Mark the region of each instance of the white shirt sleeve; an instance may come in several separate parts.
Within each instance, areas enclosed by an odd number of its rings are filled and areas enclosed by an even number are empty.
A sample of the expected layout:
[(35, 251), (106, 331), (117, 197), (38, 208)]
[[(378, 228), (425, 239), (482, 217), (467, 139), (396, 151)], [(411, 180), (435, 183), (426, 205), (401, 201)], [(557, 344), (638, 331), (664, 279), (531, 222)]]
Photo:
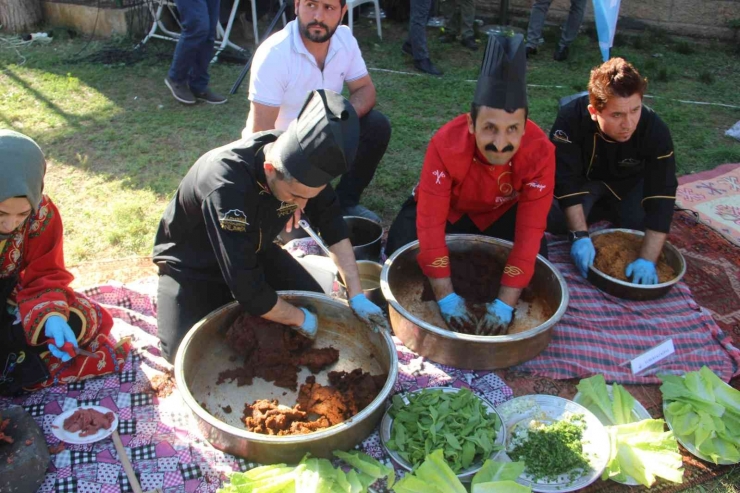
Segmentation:
[(352, 53), (345, 79), (346, 82), (351, 82), (363, 77), (368, 74), (368, 71), (358, 44), (356, 38), (350, 34), (350, 52)]
[(250, 80), (248, 97), (250, 101), (269, 106), (278, 107), (282, 104), (289, 77), (288, 70), (288, 63), (279, 51), (263, 45), (255, 52), (250, 71)]

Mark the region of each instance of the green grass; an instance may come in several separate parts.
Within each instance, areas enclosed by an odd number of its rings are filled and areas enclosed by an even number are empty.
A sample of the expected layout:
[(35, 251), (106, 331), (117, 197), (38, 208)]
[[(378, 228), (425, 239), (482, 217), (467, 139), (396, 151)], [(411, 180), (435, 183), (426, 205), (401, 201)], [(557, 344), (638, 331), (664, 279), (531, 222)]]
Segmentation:
[[(87, 39), (68, 40), (58, 36), (48, 45), (21, 48), (25, 63), (3, 43), (0, 48), (0, 127), (10, 127), (36, 138), (50, 159), (45, 189), (61, 207), (66, 229), (65, 243), (67, 263), (149, 254), (158, 219), (185, 172), (202, 153), (239, 138), (247, 113), (246, 82), (227, 105), (186, 107), (173, 100), (163, 83), (173, 45), (162, 41), (149, 46), (144, 61), (130, 65), (84, 61), (77, 55)], [(388, 224), (416, 182), (429, 138), (443, 124), (468, 109), (484, 46), (474, 54), (457, 45), (438, 44), (434, 30), (427, 31), (432, 59), (446, 74), (441, 79), (418, 74), (400, 50), (406, 27), (388, 21), (383, 24), (383, 41), (378, 40), (371, 21), (361, 18), (354, 28), (369, 67), (409, 73), (405, 74), (370, 71), (378, 92), (377, 108), (390, 118), (393, 128), (391, 144), (362, 202), (378, 212)], [(646, 100), (671, 127), (680, 173), (696, 172), (740, 160), (740, 143), (723, 135), (739, 118), (738, 109), (681, 104), (676, 99), (716, 102), (740, 106), (740, 64), (732, 44), (674, 41), (663, 32), (652, 30), (636, 38), (621, 37), (611, 53), (631, 60), (651, 81), (647, 92), (656, 98)], [(585, 89), (590, 69), (600, 63), (599, 49), (590, 35), (581, 35), (571, 48), (571, 57), (563, 64), (551, 60), (558, 33), (551, 29), (544, 34), (548, 41), (529, 62), (528, 83), (543, 86), (529, 88), (530, 117), (547, 132), (555, 119), (559, 98)], [(211, 67), (212, 88), (226, 94), (240, 70), (239, 65), (217, 64)], [(110, 47), (112, 43), (92, 42), (82, 56)], [(130, 47), (132, 42), (120, 41), (112, 47)]]

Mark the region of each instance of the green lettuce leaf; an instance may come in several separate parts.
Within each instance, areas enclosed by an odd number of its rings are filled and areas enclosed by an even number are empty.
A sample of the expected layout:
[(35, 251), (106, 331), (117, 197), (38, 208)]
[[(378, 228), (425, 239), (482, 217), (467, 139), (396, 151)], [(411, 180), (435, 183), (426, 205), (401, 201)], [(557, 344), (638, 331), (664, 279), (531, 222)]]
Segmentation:
[(524, 472), (525, 466), (525, 462), (498, 462), (489, 459), (485, 461), (480, 471), (473, 476), (472, 483), (473, 486), (480, 483), (507, 481), (508, 480), (515, 480)]
[(471, 493), (529, 493), (533, 490), (529, 487), (521, 485), (511, 480), (504, 481), (489, 482), (474, 484), (472, 487)]
[(604, 377), (600, 374), (592, 377), (581, 380), (577, 386), (577, 388), (584, 397), (584, 401), (578, 402), (587, 407), (591, 406), (584, 404), (587, 399), (602, 412), (604, 416), (608, 419), (611, 424), (618, 424), (614, 415), (613, 408), (613, 404), (608, 394)]
[(613, 415), (615, 420), (615, 424), (619, 425), (634, 422), (636, 420), (632, 413), (635, 401), (635, 399), (623, 386), (614, 383), (612, 386), (613, 410)]
[(442, 449), (439, 449), (432, 452), (418, 468), (416, 472), (416, 476), (429, 484), (433, 484), (446, 493), (467, 493), (465, 488), (445, 460)]
[(355, 468), (359, 471), (371, 476), (375, 479), (387, 478), (387, 485), (390, 489), (395, 481), (395, 472), (393, 468), (385, 465), (364, 453), (355, 450), (348, 452), (338, 451), (334, 451), (333, 454)]
[(708, 367), (704, 366), (699, 372), (702, 376), (704, 380), (710, 384), (712, 388), (716, 402), (721, 403), (728, 411), (732, 410), (738, 414), (740, 414), (740, 391), (733, 388), (724, 382), (715, 374)]

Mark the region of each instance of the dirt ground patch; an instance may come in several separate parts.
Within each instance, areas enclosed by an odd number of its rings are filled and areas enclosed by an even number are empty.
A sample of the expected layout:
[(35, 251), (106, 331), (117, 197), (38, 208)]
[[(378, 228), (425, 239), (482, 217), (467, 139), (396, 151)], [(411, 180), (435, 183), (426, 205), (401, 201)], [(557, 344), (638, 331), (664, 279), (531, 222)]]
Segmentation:
[(87, 262), (67, 266), (67, 268), (75, 277), (71, 285), (74, 289), (78, 289), (103, 284), (109, 281), (116, 281), (122, 283), (130, 283), (137, 280), (157, 275), (157, 268), (152, 262), (151, 257), (130, 257), (126, 258)]

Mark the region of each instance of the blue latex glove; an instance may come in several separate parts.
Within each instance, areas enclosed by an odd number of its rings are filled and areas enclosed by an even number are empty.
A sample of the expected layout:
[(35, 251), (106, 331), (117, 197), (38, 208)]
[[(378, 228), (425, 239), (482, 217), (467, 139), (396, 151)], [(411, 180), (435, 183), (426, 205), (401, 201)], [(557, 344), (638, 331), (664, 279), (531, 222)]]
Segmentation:
[(486, 304), (486, 314), (480, 322), (478, 330), (479, 335), (502, 335), (506, 333), (508, 327), (512, 320), (513, 312), (514, 308), (498, 299), (493, 302)]
[(462, 297), (453, 292), (438, 301), (438, 305), (445, 321), (450, 328), (455, 329), (460, 325), (468, 325), (474, 323), (471, 316), (467, 309), (465, 301)]
[(590, 238), (587, 237), (576, 240), (571, 246), (570, 255), (575, 265), (583, 277), (586, 278), (588, 274), (588, 268), (593, 265), (595, 254), (595, 249)]
[(294, 329), (306, 337), (311, 339), (315, 339), (317, 333), (318, 327), (318, 321), (317, 316), (305, 308), (299, 308), (304, 314), (304, 322), (299, 326)]
[(381, 328), (386, 330), (390, 330), (382, 309), (373, 303), (362, 293), (360, 293), (351, 298), (349, 301), (350, 306), (355, 315), (368, 325), (374, 332), (378, 332)]
[(70, 360), (71, 356), (59, 349), (62, 346), (67, 342), (71, 343), (74, 347), (78, 347), (76, 336), (64, 318), (58, 315), (51, 315), (45, 323), (45, 336), (54, 340), (54, 344), (48, 343), (48, 349), (53, 355), (65, 362)]
[(625, 273), (628, 279), (632, 277), (632, 283), (637, 284), (650, 285), (659, 283), (655, 264), (652, 262), (642, 258), (639, 258), (627, 266)]

